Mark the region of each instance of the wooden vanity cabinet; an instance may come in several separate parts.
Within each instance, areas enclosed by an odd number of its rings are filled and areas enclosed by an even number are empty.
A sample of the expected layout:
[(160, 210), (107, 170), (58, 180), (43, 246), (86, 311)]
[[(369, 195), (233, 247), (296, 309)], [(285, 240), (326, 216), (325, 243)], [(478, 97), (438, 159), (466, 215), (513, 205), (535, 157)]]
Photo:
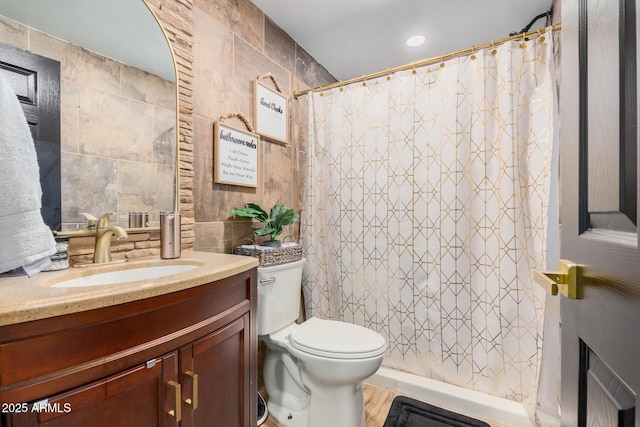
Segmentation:
[(93, 426), (205, 426), (242, 427), (255, 426), (257, 417), (257, 388), (256, 269), (234, 276), (174, 293), (104, 308), (47, 319), (0, 327), (0, 403), (2, 407), (2, 425), (7, 427), (26, 426), (78, 427)]
[[(180, 371), (183, 376), (183, 397), (192, 401), (182, 413), (182, 425), (200, 427), (217, 425), (224, 426), (242, 426), (249, 425), (249, 404), (257, 407), (257, 401), (244, 399), (245, 390), (250, 389), (250, 379), (242, 368), (252, 362), (246, 335), (248, 330), (249, 316), (245, 315), (217, 331), (180, 350)], [(189, 373), (198, 373), (197, 382)], [(258, 420), (254, 420), (251, 426), (255, 426)], [(194, 410), (194, 401), (197, 405)]]
[(135, 367), (102, 380), (82, 386), (38, 402), (30, 402), (26, 413), (13, 413), (8, 416), (8, 426), (84, 427), (89, 426), (171, 426), (176, 424), (170, 416), (165, 416), (165, 407), (169, 407), (171, 403), (163, 405), (163, 401), (171, 398), (171, 392), (163, 393), (165, 386), (172, 380), (176, 385), (177, 371), (175, 367), (177, 356), (176, 352)]

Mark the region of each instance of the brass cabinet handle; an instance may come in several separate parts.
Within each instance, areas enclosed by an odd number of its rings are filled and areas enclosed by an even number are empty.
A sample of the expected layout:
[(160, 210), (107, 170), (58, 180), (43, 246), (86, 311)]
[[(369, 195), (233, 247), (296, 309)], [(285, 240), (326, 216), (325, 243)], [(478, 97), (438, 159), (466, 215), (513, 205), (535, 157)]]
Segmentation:
[(198, 405), (198, 374), (191, 371), (186, 371), (185, 374), (191, 380), (192, 390), (191, 395), (191, 399), (185, 399), (185, 403), (190, 406), (191, 406), (193, 410), (197, 409)]
[(173, 390), (174, 394), (174, 409), (169, 411), (168, 414), (174, 418), (176, 422), (181, 422), (181, 384), (171, 380), (166, 384)]

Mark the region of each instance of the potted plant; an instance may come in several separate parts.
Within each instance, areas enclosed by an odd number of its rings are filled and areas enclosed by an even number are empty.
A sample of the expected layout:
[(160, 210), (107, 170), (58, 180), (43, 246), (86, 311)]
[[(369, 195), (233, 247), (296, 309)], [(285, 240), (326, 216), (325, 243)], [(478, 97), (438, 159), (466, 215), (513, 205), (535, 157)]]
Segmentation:
[(262, 223), (262, 226), (251, 226), (256, 236), (269, 236), (269, 240), (262, 243), (266, 246), (281, 247), (281, 242), (275, 238), (283, 232), (283, 227), (293, 224), (299, 220), (299, 215), (294, 213), (293, 208), (287, 208), (284, 203), (278, 203), (272, 207), (269, 214), (257, 204), (251, 203), (247, 203), (243, 209), (233, 209), (230, 213), (237, 216), (254, 219)]

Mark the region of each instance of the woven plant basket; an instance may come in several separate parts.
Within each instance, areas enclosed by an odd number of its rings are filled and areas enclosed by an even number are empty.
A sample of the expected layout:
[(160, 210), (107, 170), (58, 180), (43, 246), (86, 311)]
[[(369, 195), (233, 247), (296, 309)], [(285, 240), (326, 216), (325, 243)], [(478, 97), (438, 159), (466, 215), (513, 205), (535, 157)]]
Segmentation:
[(252, 248), (241, 246), (235, 247), (235, 254), (239, 255), (250, 256), (258, 258), (259, 266), (262, 267), (283, 264), (296, 261), (302, 259), (302, 246), (298, 245), (278, 248), (260, 249), (254, 241), (250, 239), (246, 239), (242, 242), (249, 241), (255, 246)]

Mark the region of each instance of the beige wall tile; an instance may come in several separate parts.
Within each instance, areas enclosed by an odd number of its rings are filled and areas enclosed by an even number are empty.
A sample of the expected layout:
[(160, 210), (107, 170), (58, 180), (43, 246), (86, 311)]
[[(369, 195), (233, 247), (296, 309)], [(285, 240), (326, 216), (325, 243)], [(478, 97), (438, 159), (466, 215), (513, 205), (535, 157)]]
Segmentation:
[(83, 87), (91, 87), (112, 94), (118, 94), (120, 90), (120, 63), (64, 41), (37, 31), (30, 31), (30, 50), (34, 53), (59, 61), (61, 65), (61, 79), (74, 82)]
[(159, 221), (159, 211), (173, 211), (174, 198), (173, 187), (173, 175), (174, 171), (173, 166), (159, 165), (129, 161), (120, 161), (119, 172), (119, 186), (118, 197), (119, 217), (126, 217), (129, 211), (142, 212), (149, 212), (149, 221)]
[(289, 207), (293, 207), (293, 170), (292, 147), (270, 142), (264, 142), (264, 167), (263, 171), (264, 177), (264, 209), (268, 211), (274, 205), (281, 202), (286, 204)]
[[(284, 69), (275, 62), (260, 52), (240, 38), (236, 36), (234, 48), (234, 55), (233, 59), (234, 63), (235, 91), (238, 98), (235, 105), (239, 107), (244, 107), (242, 111), (246, 111), (246, 115), (250, 116), (253, 123), (253, 83), (257, 77), (266, 73), (272, 73), (278, 81), (284, 94), (290, 96), (290, 73)], [(270, 82), (266, 80), (265, 84), (272, 87)]]
[(220, 221), (216, 222), (201, 222), (194, 224), (194, 230), (198, 237), (194, 245), (194, 250), (217, 252), (222, 252), (227, 253), (231, 252), (232, 230), (232, 226), (231, 222)]
[(74, 222), (84, 224), (84, 219), (77, 213), (86, 212), (98, 217), (104, 213), (117, 210), (118, 176), (118, 160), (67, 153), (63, 152), (61, 156), (61, 169), (65, 171), (62, 175), (61, 185), (62, 215), (66, 222)]
[[(61, 92), (60, 101), (61, 131), (61, 151), (75, 153), (79, 153), (79, 138), (78, 134), (79, 128), (79, 114), (80, 104), (78, 87), (76, 83), (65, 80), (60, 81), (60, 88)], [(64, 170), (60, 171), (64, 174)]]
[(264, 32), (263, 15), (259, 9), (248, 0), (194, 0), (194, 7), (203, 10), (208, 14), (234, 33), (238, 35), (261, 51), (263, 47), (263, 36)]
[(28, 36), (27, 38), (28, 28), (9, 19), (2, 17), (0, 20), (0, 38), (2, 42), (19, 48), (24, 50), (28, 49)]
[[(153, 124), (154, 110), (153, 106), (94, 89), (86, 86), (80, 92), (80, 124), (79, 131), (80, 153), (112, 158), (134, 160), (150, 163), (153, 159)], [(132, 145), (135, 149), (131, 149)]]
[(233, 62), (229, 60), (233, 54), (233, 35), (223, 25), (208, 14), (209, 8), (203, 10), (197, 7), (194, 10), (194, 33), (202, 35), (194, 45), (194, 63), (193, 90), (194, 114), (216, 120), (220, 115), (232, 110), (233, 80)]
[(176, 163), (176, 113), (175, 109), (167, 109), (155, 106), (154, 111), (153, 163), (167, 165), (173, 167)]
[(285, 69), (290, 70), (295, 70), (295, 53), (296, 43), (293, 39), (268, 17), (265, 18), (265, 54)]
[(303, 82), (311, 87), (317, 87), (336, 80), (329, 74), (327, 70), (302, 48), (298, 44), (296, 51), (296, 66), (295, 75)]
[(237, 218), (229, 223), (233, 224), (232, 225), (232, 244), (233, 248), (240, 245), (245, 244), (251, 244), (250, 241), (257, 243), (259, 239), (255, 236), (251, 227), (253, 222), (249, 220)]
[(174, 83), (134, 67), (128, 66), (123, 64), (121, 71), (121, 80), (120, 95), (127, 98), (144, 102), (162, 108), (169, 109), (175, 111), (176, 107), (176, 89)]

